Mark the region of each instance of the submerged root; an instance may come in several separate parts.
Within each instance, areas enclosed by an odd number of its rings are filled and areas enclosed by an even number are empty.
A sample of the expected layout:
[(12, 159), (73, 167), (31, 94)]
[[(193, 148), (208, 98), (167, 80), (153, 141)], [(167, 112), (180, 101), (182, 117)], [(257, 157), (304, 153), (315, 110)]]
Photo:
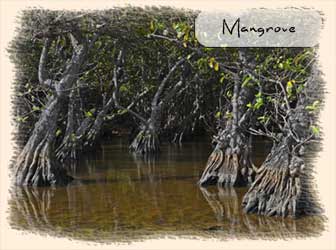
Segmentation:
[(159, 139), (157, 134), (148, 130), (143, 130), (139, 132), (139, 133), (133, 141), (131, 145), (130, 144), (130, 149), (131, 151), (141, 155), (146, 155), (158, 153), (160, 150), (160, 146)]
[(255, 213), (270, 216), (295, 217), (303, 213), (304, 210), (307, 205), (307, 190), (302, 188), (302, 174), (304, 167), (304, 162), (299, 156), (291, 156), (287, 145), (284, 145), (272, 151), (264, 163), (258, 171), (256, 179), (246, 194), (243, 199), (242, 205), (246, 213)]

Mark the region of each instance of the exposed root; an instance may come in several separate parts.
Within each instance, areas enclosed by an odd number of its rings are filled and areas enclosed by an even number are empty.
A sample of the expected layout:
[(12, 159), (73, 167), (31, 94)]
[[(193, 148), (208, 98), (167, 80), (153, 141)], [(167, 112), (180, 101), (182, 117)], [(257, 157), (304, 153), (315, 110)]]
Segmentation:
[(46, 142), (46, 138), (39, 143), (35, 149), (29, 148), (31, 147), (26, 147), (21, 154), (18, 160), (15, 175), (15, 181), (16, 185), (31, 186), (48, 186), (63, 185), (67, 184), (73, 180), (73, 178), (67, 174), (66, 170), (53, 158), (50, 152), (50, 145)]
[(258, 171), (256, 179), (253, 184), (245, 195), (242, 203), (245, 212), (261, 214), (269, 216), (294, 217), (302, 214), (304, 208), (307, 204), (305, 200), (307, 191), (302, 189), (302, 185), (301, 174), (304, 168), (304, 162), (299, 156), (291, 156), (287, 145), (282, 145), (273, 150), (272, 151)]
[(76, 138), (72, 133), (71, 135), (67, 135), (63, 140), (59, 147), (56, 150), (56, 157), (60, 162), (64, 162), (67, 158), (73, 159), (77, 159), (77, 155), (79, 150), (79, 145)]
[(135, 154), (145, 155), (158, 153), (160, 150), (160, 146), (159, 139), (157, 134), (149, 130), (143, 130), (138, 133), (138, 134), (130, 146), (131, 151), (137, 153)]
[(250, 159), (250, 153), (248, 145), (241, 146), (241, 150), (237, 149), (238, 148), (233, 149), (229, 145), (225, 148), (222, 144), (218, 144), (212, 153), (209, 158), (205, 169), (199, 181), (199, 185), (211, 185), (216, 184), (220, 186), (244, 186), (253, 181), (254, 174), (253, 165)]
[(65, 160), (70, 159), (74, 160), (78, 159), (78, 155), (88, 143), (90, 147), (93, 142), (93, 141), (89, 139), (87, 134), (91, 127), (92, 119), (88, 118), (85, 118), (75, 133), (67, 133), (64, 137), (61, 143), (56, 150), (56, 158), (61, 162), (65, 162)]

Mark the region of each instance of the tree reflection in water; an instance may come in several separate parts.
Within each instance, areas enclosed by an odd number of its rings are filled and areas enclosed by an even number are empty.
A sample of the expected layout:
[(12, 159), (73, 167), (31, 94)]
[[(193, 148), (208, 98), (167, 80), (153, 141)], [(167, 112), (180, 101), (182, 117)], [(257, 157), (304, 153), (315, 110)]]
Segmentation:
[[(217, 186), (217, 188), (209, 188), (199, 187), (205, 199), (211, 208), (217, 220), (216, 226), (209, 227), (208, 230), (221, 231), (226, 231), (233, 237), (238, 237), (238, 238), (247, 232), (249, 237), (255, 238), (266, 237), (283, 238), (303, 236), (312, 236), (317, 234), (321, 231), (323, 231), (324, 225), (324, 218), (316, 216), (301, 218), (301, 220), (278, 218), (246, 214), (241, 211), (241, 203), (242, 195), (237, 195), (236, 188), (230, 187), (221, 187)], [(305, 227), (302, 229), (302, 224)], [(237, 189), (237, 190), (241, 191), (241, 189)], [(304, 219), (306, 221), (302, 223)]]
[[(166, 196), (166, 189), (155, 181), (146, 188), (130, 187), (125, 189), (121, 196), (115, 195), (121, 191), (118, 187), (114, 192), (109, 185), (78, 184), (62, 188), (23, 188), (17, 187), (12, 190), (12, 198), (10, 202), (11, 213), (10, 220), (11, 224), (14, 228), (52, 235), (98, 241), (104, 240), (120, 241), (136, 239), (144, 237), (154, 237), (158, 234), (189, 235), (222, 238), (282, 238), (314, 236), (320, 234), (324, 228), (323, 218), (319, 217), (307, 217), (295, 220), (290, 219), (272, 218), (254, 215), (248, 215), (241, 212), (240, 206), (242, 197), (241, 190), (236, 190), (232, 188), (219, 188), (215, 190), (202, 188), (197, 196), (189, 197), (183, 197), (183, 191), (177, 191), (176, 196), (181, 198), (177, 202), (172, 194)], [(186, 190), (189, 194), (192, 190)], [(188, 203), (192, 203), (188, 208)]]
[(241, 207), (241, 200), (247, 188), (222, 188), (210, 187), (206, 189), (197, 187), (196, 183), (203, 168), (209, 152), (209, 144), (184, 144), (184, 148), (162, 145), (163, 152), (159, 158), (150, 158), (146, 159), (129, 154), (128, 149), (115, 145), (104, 145), (102, 152), (97, 152), (90, 156), (84, 157), (80, 163), (71, 170), (77, 180), (72, 184), (64, 187), (52, 188), (13, 188), (10, 203), (10, 224), (16, 229), (78, 239), (97, 241), (131, 241), (145, 238), (154, 238), (164, 235), (214, 237), (218, 239), (255, 237), (253, 238), (305, 237), (319, 235), (324, 229), (323, 219), (319, 217), (309, 216), (297, 220), (274, 218), (243, 214)]

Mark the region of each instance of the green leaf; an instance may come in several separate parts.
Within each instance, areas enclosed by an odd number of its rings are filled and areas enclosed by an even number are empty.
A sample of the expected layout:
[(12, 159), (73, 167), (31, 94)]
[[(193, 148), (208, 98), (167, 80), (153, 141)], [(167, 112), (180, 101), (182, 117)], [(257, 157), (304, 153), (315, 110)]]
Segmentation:
[(252, 108), (252, 103), (250, 102), (246, 105), (248, 108)]
[(267, 96), (266, 99), (268, 102), (272, 102), (272, 100), (273, 100), (271, 96)]
[(39, 111), (40, 109), (40, 107), (34, 106), (32, 108), (33, 111)]
[(121, 85), (119, 89), (120, 92), (127, 92), (128, 91), (128, 87), (124, 85)]
[(220, 83), (223, 83), (225, 79), (225, 75), (223, 74), (220, 79)]
[(26, 122), (26, 121), (28, 118), (28, 116), (23, 117), (19, 116), (15, 119), (19, 122), (23, 122), (22, 123)]
[(315, 107), (319, 107), (317, 106), (321, 103), (319, 102), (321, 101), (317, 100), (315, 102), (314, 100), (313, 106)]
[(209, 57), (208, 64), (211, 69), (212, 68), (214, 67), (215, 59), (216, 58), (211, 57), (210, 59)]
[(154, 32), (155, 28), (155, 25), (153, 19), (150, 23), (150, 31), (153, 32)]
[(287, 83), (286, 90), (289, 97), (292, 95), (293, 83), (296, 81), (288, 81)]
[(261, 116), (257, 118), (261, 123), (267, 123), (269, 121), (269, 117), (265, 116)]
[(186, 43), (189, 39), (189, 33), (185, 33), (184, 37), (183, 38), (183, 39)]
[(252, 78), (250, 77), (252, 76), (247, 76), (244, 80), (242, 84), (242, 87), (246, 87), (249, 83)]
[(177, 38), (182, 38), (180, 37), (184, 36), (184, 32), (178, 32), (177, 34)]
[(221, 113), (219, 110), (217, 113), (216, 111), (215, 118), (219, 119), (217, 118), (220, 118), (221, 114)]
[(116, 112), (120, 115), (122, 115), (128, 112), (128, 110), (126, 109), (121, 109)]
[(217, 62), (215, 62), (214, 66), (214, 70), (217, 71), (219, 70), (219, 63)]
[(226, 112), (225, 116), (228, 120), (229, 119), (233, 118), (233, 114), (231, 112), (227, 111)]
[(283, 69), (284, 66), (283, 63), (279, 63), (278, 66), (280, 69)]
[(254, 110), (258, 110), (262, 105), (263, 107), (264, 101), (263, 103), (263, 98), (262, 97), (259, 97), (256, 99), (256, 103), (255, 103), (253, 108)]
[(85, 111), (85, 116), (90, 118), (93, 117), (93, 113), (89, 111), (87, 111), (86, 113)]
[(60, 136), (62, 134), (62, 130), (61, 129), (57, 129), (55, 135), (56, 133), (56, 137)]
[(319, 129), (317, 126), (312, 126), (314, 125), (310, 126), (311, 129), (314, 135), (319, 135), (320, 130)]
[(298, 84), (297, 91), (298, 93), (302, 92), (303, 88), (304, 90), (304, 86), (305, 85), (301, 84), (299, 86)]
[(204, 50), (206, 52), (213, 51), (215, 49), (210, 47), (205, 47)]
[(317, 100), (312, 103), (314, 104), (308, 105), (306, 106), (305, 109), (314, 112), (312, 111), (316, 111), (318, 109), (320, 102)]
[(160, 22), (156, 22), (156, 26), (158, 30), (163, 30), (165, 27), (164, 23)]

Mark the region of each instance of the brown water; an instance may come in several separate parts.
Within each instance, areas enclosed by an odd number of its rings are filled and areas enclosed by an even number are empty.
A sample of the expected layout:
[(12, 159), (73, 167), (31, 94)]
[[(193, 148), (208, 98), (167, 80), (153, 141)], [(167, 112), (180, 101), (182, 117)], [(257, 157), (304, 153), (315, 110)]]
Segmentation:
[[(241, 207), (241, 200), (247, 188), (199, 188), (196, 184), (211, 151), (209, 142), (201, 142), (186, 143), (181, 147), (164, 144), (159, 158), (145, 161), (137, 158), (128, 152), (127, 144), (123, 138), (116, 138), (113, 144), (103, 145), (102, 149), (93, 154), (88, 154), (84, 156), (79, 164), (71, 170), (73, 175), (78, 179), (71, 186), (55, 188), (21, 188), (17, 187), (12, 190), (12, 198), (10, 202), (10, 223), (15, 229), (28, 230), (34, 232), (78, 239), (98, 241), (129, 241), (160, 237), (167, 234), (182, 237), (198, 236), (207, 237), (215, 237), (220, 239), (237, 238), (280, 238), (305, 237), (319, 235), (324, 229), (323, 218), (315, 216), (304, 217), (296, 220), (276, 218), (243, 214)], [(261, 163), (269, 147), (262, 140), (255, 144), (254, 160), (257, 165)]]

